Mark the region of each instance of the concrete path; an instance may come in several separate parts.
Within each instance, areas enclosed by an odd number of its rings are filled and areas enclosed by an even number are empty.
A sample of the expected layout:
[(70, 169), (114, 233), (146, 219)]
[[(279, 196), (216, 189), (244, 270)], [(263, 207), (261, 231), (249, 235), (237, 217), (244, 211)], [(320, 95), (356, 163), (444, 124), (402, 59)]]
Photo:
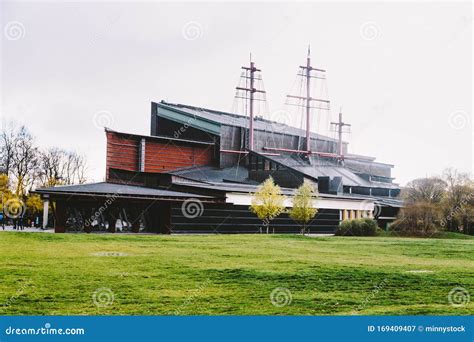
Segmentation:
[(48, 233), (52, 233), (55, 231), (52, 229), (43, 230), (38, 228), (32, 227), (25, 227), (24, 230), (17, 230), (13, 229), (13, 226), (5, 226), (5, 230), (0, 224), (0, 232), (8, 231), (19, 232), (29, 232)]

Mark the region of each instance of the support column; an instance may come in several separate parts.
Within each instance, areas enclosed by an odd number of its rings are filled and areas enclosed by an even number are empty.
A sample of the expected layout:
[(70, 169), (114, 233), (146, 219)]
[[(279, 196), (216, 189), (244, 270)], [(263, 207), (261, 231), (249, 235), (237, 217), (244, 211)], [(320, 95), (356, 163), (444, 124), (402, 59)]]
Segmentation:
[(55, 225), (55, 233), (65, 233), (66, 229), (67, 213), (67, 207), (65, 201), (59, 200), (57, 200), (55, 204), (55, 216), (56, 220)]
[(45, 229), (46, 229), (48, 224), (49, 204), (49, 199), (48, 201), (47, 199), (43, 201), (43, 217), (42, 228)]
[(129, 210), (129, 215), (128, 217), (131, 222), (131, 231), (134, 233), (139, 233), (140, 227), (140, 217), (143, 210), (143, 208), (131, 207)]
[(109, 225), (108, 231), (111, 233), (115, 233), (116, 231), (116, 225), (117, 217), (111, 213), (110, 211), (106, 213), (106, 219)]
[(160, 203), (159, 208), (159, 233), (162, 234), (170, 234), (171, 230), (171, 203), (169, 202), (163, 202), (165, 203)]

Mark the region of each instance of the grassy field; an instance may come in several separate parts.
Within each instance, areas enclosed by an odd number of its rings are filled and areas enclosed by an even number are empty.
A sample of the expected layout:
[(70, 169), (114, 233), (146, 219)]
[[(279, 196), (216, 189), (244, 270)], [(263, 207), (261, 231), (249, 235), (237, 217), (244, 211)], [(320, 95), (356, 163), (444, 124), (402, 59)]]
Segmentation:
[(453, 288), (460, 287), (474, 295), (474, 239), (423, 239), (384, 237), (366, 238), (332, 237), (316, 238), (285, 235), (224, 235), (156, 236), (19, 233), (0, 233), (0, 314), (45, 314), (74, 315), (133, 314), (168, 315), (213, 314), (340, 315), (363, 314), (442, 314), (465, 315), (474, 313), (474, 299), (466, 305), (454, 306), (449, 303), (448, 295)]

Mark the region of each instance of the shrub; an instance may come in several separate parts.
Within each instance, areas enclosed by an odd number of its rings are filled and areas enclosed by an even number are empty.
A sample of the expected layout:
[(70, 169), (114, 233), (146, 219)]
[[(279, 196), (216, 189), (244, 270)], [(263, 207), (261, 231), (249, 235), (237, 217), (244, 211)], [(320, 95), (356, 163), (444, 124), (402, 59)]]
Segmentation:
[(376, 236), (378, 228), (377, 222), (373, 219), (367, 218), (361, 218), (363, 219), (346, 220), (341, 222), (335, 234), (338, 236)]
[(440, 231), (441, 223), (441, 211), (438, 205), (436, 205), (429, 203), (418, 203), (416, 204), (411, 204), (403, 208), (402, 208), (396, 221), (390, 226), (390, 230), (396, 232), (401, 235), (412, 236), (432, 236)]

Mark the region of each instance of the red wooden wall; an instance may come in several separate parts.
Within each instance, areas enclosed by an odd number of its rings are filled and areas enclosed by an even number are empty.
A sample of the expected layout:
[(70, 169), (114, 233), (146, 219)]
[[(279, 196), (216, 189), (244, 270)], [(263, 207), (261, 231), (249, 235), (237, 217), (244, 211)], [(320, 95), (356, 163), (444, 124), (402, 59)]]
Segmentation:
[[(196, 166), (213, 165), (213, 145), (204, 145), (190, 142), (171, 140), (164, 138), (145, 137), (145, 172), (164, 172)], [(109, 179), (109, 169), (113, 168), (131, 171), (139, 171), (139, 153), (142, 136), (132, 135), (116, 132), (106, 131), (107, 143), (107, 155), (106, 159), (107, 179)]]
[(138, 153), (139, 149), (138, 148), (140, 139), (132, 136), (120, 135), (114, 132), (106, 132), (107, 142), (106, 169), (107, 167), (107, 178), (109, 177), (109, 168), (114, 168), (132, 171), (138, 171), (138, 162), (139, 158)]

